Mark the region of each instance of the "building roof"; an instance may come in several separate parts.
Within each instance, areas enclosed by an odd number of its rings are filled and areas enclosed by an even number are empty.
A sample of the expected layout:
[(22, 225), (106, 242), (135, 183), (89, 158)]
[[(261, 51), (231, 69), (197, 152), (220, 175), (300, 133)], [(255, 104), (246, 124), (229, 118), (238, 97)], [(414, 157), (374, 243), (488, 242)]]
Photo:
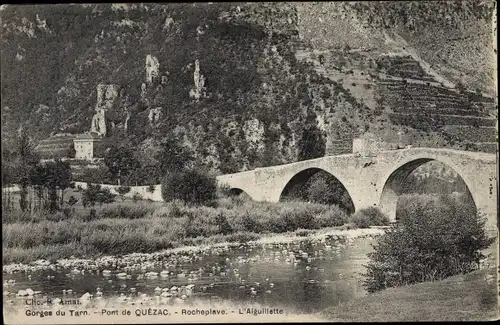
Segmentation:
[(90, 133), (78, 134), (75, 138), (75, 140), (101, 140), (102, 138), (103, 137), (96, 132), (88, 132)]

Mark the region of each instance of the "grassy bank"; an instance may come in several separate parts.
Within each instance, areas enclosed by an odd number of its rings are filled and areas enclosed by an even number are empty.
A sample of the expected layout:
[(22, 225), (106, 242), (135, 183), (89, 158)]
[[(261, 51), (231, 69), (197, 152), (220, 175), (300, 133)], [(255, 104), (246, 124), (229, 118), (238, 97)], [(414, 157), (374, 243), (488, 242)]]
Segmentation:
[(361, 321), (380, 322), (437, 321), (489, 320), (498, 318), (497, 309), (497, 294), (495, 282), (496, 276), (496, 267), (475, 271), (469, 274), (454, 276), (441, 281), (423, 283), (395, 288), (391, 288), (324, 310), (321, 315), (330, 321), (337, 322), (357, 322)]
[(357, 228), (351, 221), (359, 221), (360, 215), (349, 216), (336, 206), (295, 202), (279, 203), (275, 204), (254, 202), (237, 198), (220, 198), (213, 207), (199, 206), (190, 206), (178, 201), (162, 204), (155, 204), (148, 202), (125, 202), (102, 208), (94, 215), (89, 214), (89, 210), (74, 210), (71, 214), (60, 212), (54, 214), (40, 213), (11, 215), (2, 230), (3, 240), (3, 263), (26, 263), (40, 258), (49, 259), (67, 258), (71, 256), (89, 258), (104, 255), (118, 255), (136, 252), (149, 253), (165, 249), (193, 245), (255, 240), (263, 235), (297, 231), (298, 236), (309, 235), (312, 230), (330, 227)]

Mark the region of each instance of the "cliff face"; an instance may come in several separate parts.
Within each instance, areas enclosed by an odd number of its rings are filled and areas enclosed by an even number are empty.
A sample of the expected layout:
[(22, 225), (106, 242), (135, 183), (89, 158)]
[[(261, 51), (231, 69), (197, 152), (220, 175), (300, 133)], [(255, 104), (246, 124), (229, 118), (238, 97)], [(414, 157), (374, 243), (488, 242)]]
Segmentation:
[(24, 122), (39, 139), (55, 131), (76, 133), (92, 129), (118, 141), (128, 140), (140, 150), (151, 152), (162, 138), (176, 132), (206, 165), (224, 173), (295, 161), (297, 157), (297, 144), (304, 129), (311, 123), (325, 133), (327, 154), (350, 152), (353, 137), (368, 131), (388, 141), (397, 140), (415, 145), (446, 146), (470, 150), (491, 150), (495, 139), (491, 35), (492, 3), (453, 2), (434, 5), (408, 2), (352, 3), (149, 4), (56, 5), (7, 7), (2, 8), (2, 131), (8, 136)]

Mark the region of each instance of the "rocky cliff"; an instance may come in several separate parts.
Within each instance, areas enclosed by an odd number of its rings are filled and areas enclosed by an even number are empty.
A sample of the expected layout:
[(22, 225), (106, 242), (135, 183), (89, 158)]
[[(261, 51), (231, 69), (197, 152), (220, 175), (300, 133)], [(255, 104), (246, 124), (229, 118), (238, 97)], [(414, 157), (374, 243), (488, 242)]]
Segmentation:
[(311, 124), (322, 130), (326, 139), (326, 154), (350, 153), (353, 137), (368, 131), (387, 141), (399, 141), (417, 146), (444, 146), (470, 150), (493, 151), (496, 134), (494, 62), (492, 30), (494, 3), (462, 1), (440, 2), (396, 2), (375, 3), (337, 3), (123, 4), (3, 6), (1, 11), (2, 109), (2, 141), (8, 143), (8, 136), (24, 122), (40, 140), (54, 132), (78, 133), (92, 129), (120, 142), (126, 140), (145, 152), (152, 152), (161, 139), (176, 132), (192, 148), (201, 162), (214, 169), (224, 173), (295, 161), (297, 157), (298, 142), (304, 129)]

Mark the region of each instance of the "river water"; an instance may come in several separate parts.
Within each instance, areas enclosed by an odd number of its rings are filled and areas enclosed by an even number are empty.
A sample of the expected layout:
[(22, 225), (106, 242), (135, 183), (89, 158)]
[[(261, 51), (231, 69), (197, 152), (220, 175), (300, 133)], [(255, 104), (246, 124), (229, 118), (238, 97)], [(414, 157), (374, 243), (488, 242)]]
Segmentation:
[(135, 257), (102, 259), (94, 265), (90, 262), (68, 263), (33, 268), (26, 271), (4, 274), (4, 302), (14, 307), (18, 304), (25, 305), (28, 297), (24, 290), (43, 301), (47, 298), (76, 299), (85, 299), (89, 300), (104, 299), (116, 305), (136, 305), (148, 300), (167, 305), (181, 303), (186, 306), (217, 300), (224, 300), (242, 304), (256, 303), (271, 308), (284, 308), (300, 313), (312, 313), (367, 294), (362, 286), (364, 267), (368, 260), (367, 253), (372, 250), (373, 237), (353, 239), (337, 236), (330, 236), (322, 239), (303, 239), (288, 243), (242, 244), (235, 246), (218, 246), (203, 250), (153, 255), (142, 254)]

